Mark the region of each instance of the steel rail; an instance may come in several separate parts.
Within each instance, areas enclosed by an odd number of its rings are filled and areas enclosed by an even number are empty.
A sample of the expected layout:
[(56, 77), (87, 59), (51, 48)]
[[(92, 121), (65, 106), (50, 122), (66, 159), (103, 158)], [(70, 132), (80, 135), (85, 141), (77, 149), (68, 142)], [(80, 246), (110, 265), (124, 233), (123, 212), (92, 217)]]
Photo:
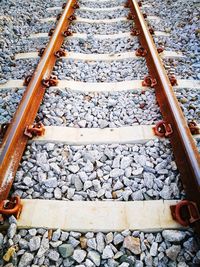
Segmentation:
[(76, 0), (69, 0), (64, 8), (63, 13), (58, 22), (54, 32), (49, 42), (28, 86), (27, 87), (25, 92), (10, 125), (7, 130), (1, 145), (0, 152), (0, 200), (7, 199), (17, 170), (22, 156), (28, 140), (28, 137), (24, 135), (24, 131), (26, 126), (33, 124), (45, 92), (46, 87), (42, 84), (42, 80), (49, 78), (55, 64), (56, 60), (54, 53), (59, 50), (63, 42), (64, 38), (62, 32), (68, 28), (70, 21), (67, 19), (73, 14), (74, 10), (73, 6), (76, 2)]
[[(150, 75), (157, 80), (157, 84), (154, 86), (155, 90), (156, 96), (164, 121), (171, 125), (173, 132), (169, 138), (171, 143), (178, 169), (181, 175), (181, 179), (188, 199), (196, 203), (200, 213), (200, 158), (198, 150), (194, 140), (191, 134), (186, 120), (181, 109), (168, 77), (162, 63), (151, 35), (149, 31), (143, 15), (136, 0), (129, 0), (130, 9), (134, 17), (135, 27), (140, 30), (139, 40), (143, 48), (147, 50), (147, 54), (145, 57)], [(194, 227), (200, 235), (200, 220), (194, 224)]]

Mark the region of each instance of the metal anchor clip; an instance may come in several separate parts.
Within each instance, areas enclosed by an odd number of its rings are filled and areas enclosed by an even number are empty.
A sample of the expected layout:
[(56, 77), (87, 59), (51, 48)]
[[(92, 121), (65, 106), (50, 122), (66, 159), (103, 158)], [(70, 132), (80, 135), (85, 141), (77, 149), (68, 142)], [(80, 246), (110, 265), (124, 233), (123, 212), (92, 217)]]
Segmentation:
[(157, 51), (159, 54), (163, 52), (164, 50), (164, 48), (163, 47), (159, 47), (158, 46)]
[(141, 47), (137, 49), (135, 53), (136, 57), (137, 56), (145, 57), (147, 54), (147, 50), (145, 48)]
[(163, 121), (161, 121), (157, 123), (153, 128), (153, 130), (155, 134), (156, 135), (160, 137), (170, 137), (170, 136), (173, 132), (173, 130), (171, 124), (169, 124)]
[(0, 201), (0, 214), (4, 216), (9, 216), (13, 215), (17, 218), (19, 218), (20, 212), (21, 214), (22, 207), (21, 200), (19, 196), (15, 196), (13, 197), (9, 200), (4, 200)]
[(191, 201), (185, 200), (183, 200), (181, 201), (175, 205), (171, 205), (170, 208), (173, 219), (177, 221), (180, 224), (184, 226), (188, 226), (200, 220), (200, 216), (198, 208), (196, 203)]
[(155, 32), (153, 28), (149, 28), (149, 31), (152, 36)]
[(60, 49), (53, 54), (58, 58), (66, 56), (67, 53), (66, 52), (64, 49)]
[(128, 20), (132, 20), (136, 17), (130, 12), (129, 12), (127, 18)]
[(195, 121), (190, 121), (189, 123), (188, 121), (188, 126), (192, 135), (195, 135), (200, 134), (200, 129), (198, 125)]
[(24, 133), (24, 135), (29, 136), (27, 137), (32, 138), (36, 136), (40, 136), (44, 135), (45, 131), (44, 125), (40, 122), (39, 122), (37, 123), (36, 123), (32, 125), (26, 126)]
[(139, 36), (141, 32), (140, 31), (140, 30), (136, 28), (132, 28), (131, 31), (131, 35), (134, 36)]
[(130, 7), (129, 4), (129, 0), (127, 0), (125, 4), (124, 5), (125, 8), (129, 8)]
[(38, 57), (39, 55), (41, 57), (43, 54), (45, 50), (45, 48), (41, 48), (38, 53)]
[(143, 17), (146, 18), (147, 18), (147, 14), (145, 13), (143, 13)]
[(56, 75), (50, 75), (50, 78), (48, 79), (43, 79), (42, 81), (42, 85), (48, 88), (48, 87), (52, 86), (56, 86), (58, 84), (58, 80)]
[(4, 123), (0, 125), (0, 138), (3, 138), (10, 124), (11, 123)]
[(74, 33), (70, 30), (65, 30), (63, 33), (64, 38), (65, 37), (74, 35), (72, 34)]
[(63, 14), (59, 13), (56, 18), (57, 22), (61, 17), (62, 15)]
[(73, 9), (78, 9), (80, 7), (78, 3), (76, 3), (73, 5)]
[(67, 19), (70, 21), (76, 20), (76, 16), (74, 14), (72, 15)]
[(157, 86), (157, 81), (154, 77), (153, 79), (151, 75), (147, 75), (142, 82), (142, 86), (149, 87), (153, 88), (156, 84)]
[(30, 82), (32, 78), (32, 75), (27, 75), (25, 78), (23, 85), (25, 86), (29, 86), (28, 85)]
[(56, 29), (52, 28), (49, 30), (48, 36), (52, 36), (55, 30)]
[(178, 84), (177, 80), (175, 76), (176, 75), (168, 75), (168, 77), (172, 86), (177, 86)]

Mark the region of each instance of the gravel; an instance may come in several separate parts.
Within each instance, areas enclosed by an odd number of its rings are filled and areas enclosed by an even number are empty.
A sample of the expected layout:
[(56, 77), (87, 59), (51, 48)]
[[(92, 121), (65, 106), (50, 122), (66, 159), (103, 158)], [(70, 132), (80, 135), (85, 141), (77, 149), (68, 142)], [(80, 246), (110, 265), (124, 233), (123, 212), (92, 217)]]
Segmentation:
[(7, 89), (1, 89), (0, 92), (0, 124), (6, 123), (10, 121), (13, 116), (18, 105), (22, 97), (22, 95), (24, 91), (24, 89), (22, 89), (14, 88), (9, 90)]
[(65, 39), (65, 41), (63, 45), (63, 48), (68, 51), (71, 51), (81, 53), (95, 53), (99, 54), (108, 53), (115, 53), (124, 52), (135, 51), (139, 46), (139, 42), (137, 38), (128, 38), (118, 39), (120, 38), (114, 39), (105, 39), (101, 40), (95, 39), (92, 35), (88, 35), (86, 39), (72, 38), (74, 39)]
[[(180, 58), (174, 59), (176, 58), (167, 59), (163, 59), (164, 65), (166, 69), (169, 74), (176, 74), (174, 75), (178, 78), (176, 79), (192, 79), (199, 80), (200, 76), (198, 79), (198, 69), (194, 69), (190, 59), (186, 57), (184, 58)], [(200, 72), (200, 69), (199, 70)]]
[[(42, 1), (35, 0), (31, 1), (31, 3), (23, 0), (19, 3), (12, 0), (1, 0), (0, 12), (2, 16), (0, 23), (0, 66), (1, 64), (0, 73), (0, 83), (4, 83), (12, 77), (10, 73), (18, 72), (18, 69), (15, 68), (16, 63), (14, 59), (14, 55), (18, 52), (25, 51), (29, 51), (34, 48), (38, 49), (41, 47), (37, 47), (38, 40), (31, 41), (25, 37), (31, 33), (43, 31), (48, 31), (55, 23), (51, 22), (47, 24), (43, 24), (39, 22), (39, 19), (44, 17), (46, 13), (46, 8), (52, 6), (61, 5), (60, 1), (54, 0), (55, 1), (48, 0)], [(47, 42), (44, 39), (40, 42)]]
[(48, 18), (53, 17), (54, 19), (57, 15), (62, 13), (63, 12), (62, 5), (64, 3), (66, 3), (66, 1), (63, 1), (63, 3), (61, 2), (56, 3), (58, 4), (53, 4), (52, 2), (51, 7), (60, 7), (60, 9), (47, 9), (45, 13), (42, 17), (43, 18)]
[(188, 121), (194, 120), (198, 123), (200, 123), (200, 95), (199, 90), (191, 89), (183, 89), (181, 90), (176, 90), (176, 95), (184, 114)]
[(129, 13), (129, 9), (127, 8), (128, 9), (123, 8), (125, 9), (120, 9), (113, 11), (105, 11), (101, 12), (101, 11), (96, 12), (92, 11), (87, 11), (79, 9), (76, 10), (75, 15), (76, 15), (82, 18), (95, 19), (111, 19), (116, 18), (127, 17), (128, 13)]
[[(139, 90), (130, 92), (106, 93), (74, 93), (66, 89), (57, 90), (50, 89), (46, 93), (38, 114), (38, 118), (47, 126), (49, 125), (54, 126), (87, 127), (87, 128), (96, 127), (104, 128), (105, 127), (116, 127), (140, 124), (152, 124), (161, 119), (154, 95), (153, 90), (143, 92)], [(188, 121), (194, 120), (198, 123), (200, 123), (200, 97), (198, 91), (194, 89), (180, 89), (175, 91), (177, 97), (181, 107)], [(2, 89), (0, 93), (0, 124), (10, 122), (23, 95), (24, 89), (14, 88), (12, 89)], [(75, 98), (77, 104), (76, 106), (72, 105)]]
[(49, 38), (39, 38), (35, 39), (29, 39), (27, 43), (27, 39), (22, 39), (18, 41), (15, 47), (15, 53), (33, 52), (39, 51), (41, 48), (46, 47), (49, 41)]
[(73, 22), (70, 25), (69, 29), (73, 31), (72, 32), (84, 33), (89, 34), (112, 34), (125, 32), (129, 32), (130, 30), (133, 26), (133, 21), (124, 21), (112, 23), (111, 24), (103, 23), (98, 24), (94, 23), (93, 24), (91, 23), (80, 22), (76, 21), (78, 22)]
[[(153, 21), (149, 22), (155, 29), (160, 30), (160, 29), (170, 33), (170, 37), (162, 37), (154, 36), (154, 40), (158, 45), (162, 45), (169, 50), (182, 51), (187, 58), (175, 61), (177, 72), (176, 74), (184, 78), (196, 79), (200, 79), (199, 72), (200, 74), (200, 66), (199, 33), (200, 35), (199, 29), (200, 25), (199, 21), (200, 11), (198, 1), (194, 0), (190, 1), (183, 1), (179, 0), (175, 1), (167, 1), (167, 5), (163, 5), (163, 1), (148, 0), (144, 2), (150, 4), (150, 8), (143, 8), (144, 12), (145, 12), (149, 15), (158, 15), (161, 19), (159, 23)], [(173, 68), (173, 64), (171, 67)]]
[(114, 1), (112, 0), (108, 2), (106, 1), (100, 2), (84, 1), (79, 1), (80, 5), (84, 7), (97, 8), (106, 8), (113, 7), (122, 6), (126, 3), (125, 2), (124, 0), (120, 0)]
[[(31, 230), (22, 229), (17, 231), (11, 240), (4, 230), (1, 235), (0, 252), (1, 256), (0, 265), (9, 267), (18, 266), (22, 267), (33, 266), (84, 266), (88, 267), (103, 266), (109, 267), (112, 266), (131, 267), (154, 266), (172, 266), (185, 267), (194, 265), (197, 266), (200, 264), (200, 249), (199, 251), (200, 240), (195, 236), (191, 230), (184, 231), (174, 230), (166, 230), (156, 233), (146, 233), (138, 231), (129, 231), (128, 229), (121, 232), (97, 233), (89, 232), (85, 233), (71, 232), (66, 232), (59, 229), (55, 230), (39, 228), (40, 229), (30, 229), (35, 232), (35, 237), (32, 237), (29, 232)], [(33, 252), (29, 246), (25, 246), (22, 244), (32, 242), (33, 238), (42, 241)], [(9, 249), (13, 251), (12, 256), (5, 261), (3, 257)], [(56, 243), (52, 238), (58, 230), (62, 234)], [(88, 244), (92, 239), (98, 245), (92, 249)], [(67, 236), (63, 241), (62, 236)], [(115, 241), (116, 239), (120, 241), (116, 244)], [(120, 236), (120, 240), (117, 237)]]
[[(64, 90), (51, 90), (46, 93), (42, 104), (39, 111), (38, 118), (46, 125), (65, 126), (87, 128), (94, 128), (117, 127), (138, 124), (152, 124), (161, 119), (158, 107), (156, 103), (155, 96), (152, 90), (144, 92), (140, 91), (111, 93), (74, 93), (66, 89)], [(77, 105), (74, 105), (74, 100)]]
[(147, 69), (146, 64), (143, 58), (138, 59), (140, 60), (129, 59), (118, 61), (107, 62), (103, 61), (81, 61), (69, 59), (62, 59), (58, 60), (54, 69), (53, 74), (57, 75), (59, 79), (73, 80), (77, 81), (90, 82), (114, 82), (128, 80), (137, 79), (141, 79), (144, 77), (144, 73), (146, 74), (148, 73)]
[(31, 33), (43, 33), (47, 32), (48, 33), (50, 29), (55, 27), (55, 22), (51, 21), (48, 21), (44, 23), (45, 22), (38, 21), (38, 22), (33, 25), (34, 26), (28, 27), (25, 31), (25, 35), (28, 35), (29, 36), (31, 31)]
[[(182, 198), (183, 194), (176, 165), (173, 157), (169, 141), (160, 141), (156, 139), (155, 141), (150, 141), (143, 145), (117, 145), (98, 145), (76, 146), (70, 146), (62, 144), (55, 144), (51, 145), (51, 150), (47, 149), (49, 147), (49, 143), (42, 145), (34, 142), (28, 146), (19, 169), (14, 183), (13, 192), (24, 198), (58, 199), (69, 200), (104, 200), (108, 199), (113, 200), (138, 200), (161, 199), (177, 199)], [(25, 177), (31, 177), (32, 183), (27, 185), (24, 182)]]
[(10, 67), (6, 66), (2, 66), (2, 69), (5, 73), (6, 71), (6, 80), (19, 79), (26, 79), (24, 78), (28, 75), (34, 74), (33, 73), (39, 62), (39, 58), (35, 59), (24, 59), (16, 60), (15, 65), (15, 66)]

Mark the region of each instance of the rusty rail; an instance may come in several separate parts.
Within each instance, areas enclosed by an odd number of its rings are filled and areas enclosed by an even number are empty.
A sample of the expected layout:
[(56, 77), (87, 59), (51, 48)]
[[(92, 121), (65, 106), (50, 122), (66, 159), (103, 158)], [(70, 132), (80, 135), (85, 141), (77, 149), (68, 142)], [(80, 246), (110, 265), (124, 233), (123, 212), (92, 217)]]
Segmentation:
[(44, 52), (42, 57), (24, 94), (17, 110), (13, 118), (12, 122), (9, 126), (4, 137), (0, 150), (1, 153), (0, 158), (0, 200), (3, 200), (7, 198), (13, 182), (15, 174), (19, 165), (22, 156), (28, 140), (28, 137), (24, 135), (25, 127), (31, 125), (34, 121), (36, 116), (46, 88), (42, 83), (42, 79), (47, 79), (49, 78), (55, 64), (56, 60), (55, 52), (59, 50), (63, 42), (64, 38), (62, 32), (66, 31), (69, 25), (70, 21), (69, 17), (73, 14), (74, 10), (74, 5), (76, 4), (76, 0), (69, 0), (64, 8), (63, 13), (58, 22), (55, 30), (51, 38), (49, 43)]
[[(136, 0), (129, 0), (128, 3), (135, 22), (136, 30), (140, 42), (142, 46), (147, 52), (145, 56), (150, 76), (151, 76), (154, 82), (154, 86), (157, 100), (159, 104), (162, 115), (166, 125), (169, 125), (173, 132), (169, 136), (178, 168), (181, 175), (181, 179), (187, 195), (188, 199), (196, 203), (198, 210), (197, 212), (200, 212), (200, 159), (197, 147), (191, 134), (185, 118), (180, 107), (168, 77), (160, 59), (152, 37), (149, 31), (143, 15)], [(200, 235), (200, 220), (198, 220), (192, 224)]]

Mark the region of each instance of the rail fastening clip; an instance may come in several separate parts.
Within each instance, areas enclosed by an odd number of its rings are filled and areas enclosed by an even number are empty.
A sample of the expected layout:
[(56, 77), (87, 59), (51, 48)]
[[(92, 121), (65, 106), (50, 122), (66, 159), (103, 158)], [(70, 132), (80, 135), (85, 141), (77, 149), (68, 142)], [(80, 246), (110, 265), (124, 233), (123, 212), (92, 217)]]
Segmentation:
[(181, 201), (175, 205), (171, 205), (170, 208), (173, 219), (175, 220), (180, 224), (186, 227), (200, 220), (200, 216), (198, 208), (196, 203), (192, 201), (187, 200), (183, 200)]
[(4, 217), (5, 215), (5, 217), (13, 215), (17, 218), (19, 218), (19, 216), (22, 210), (22, 206), (20, 197), (18, 196), (14, 196), (13, 198), (12, 196), (10, 200), (1, 200), (0, 203), (0, 214)]

